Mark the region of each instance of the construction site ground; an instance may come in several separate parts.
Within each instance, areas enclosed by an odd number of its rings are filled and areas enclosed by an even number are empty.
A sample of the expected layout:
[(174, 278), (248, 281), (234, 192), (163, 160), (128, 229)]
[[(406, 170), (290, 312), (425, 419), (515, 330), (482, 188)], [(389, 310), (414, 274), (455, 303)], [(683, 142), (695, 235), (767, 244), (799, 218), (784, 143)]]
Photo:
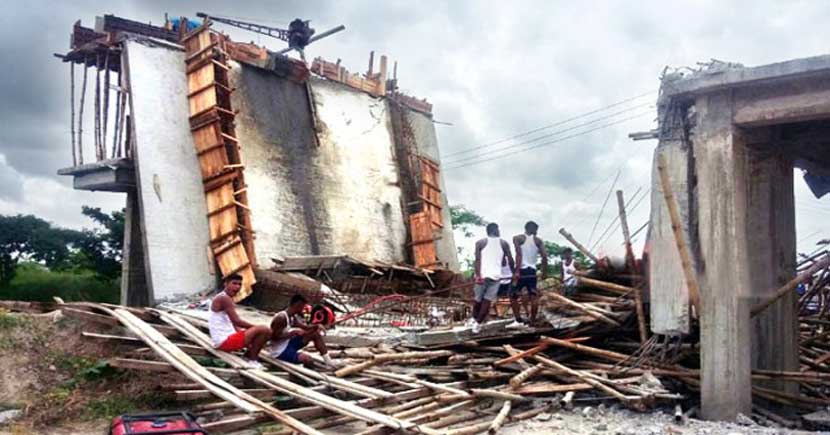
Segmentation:
[[(21, 410), (23, 414), (16, 419), (0, 424), (0, 434), (48, 433), (53, 434), (105, 434), (111, 418), (117, 414), (176, 409), (177, 404), (159, 386), (176, 378), (161, 374), (147, 375), (114, 369), (105, 365), (106, 358), (117, 355), (111, 346), (82, 338), (81, 331), (105, 333), (113, 332), (106, 326), (65, 317), (56, 312), (41, 314), (5, 313), (0, 314), (0, 411)], [(630, 411), (617, 405), (593, 402), (580, 404), (569, 410), (563, 409), (539, 415), (531, 419), (507, 425), (501, 433), (512, 435), (529, 433), (543, 434), (792, 434), (809, 432), (788, 430), (776, 427), (763, 427), (745, 418), (745, 424), (709, 422), (692, 419), (677, 423), (671, 409), (659, 408), (643, 413)], [(324, 432), (333, 434), (340, 433), (342, 428), (334, 427)], [(261, 429), (241, 432), (248, 434), (263, 433)], [(361, 430), (363, 423), (355, 423), (351, 429)]]

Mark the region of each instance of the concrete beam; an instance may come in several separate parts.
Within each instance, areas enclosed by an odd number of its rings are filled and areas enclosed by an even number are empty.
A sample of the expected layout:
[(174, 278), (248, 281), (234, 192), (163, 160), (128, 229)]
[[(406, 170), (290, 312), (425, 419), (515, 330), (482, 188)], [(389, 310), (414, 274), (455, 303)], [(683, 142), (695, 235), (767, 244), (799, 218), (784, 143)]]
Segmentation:
[(662, 95), (666, 97), (687, 94), (702, 94), (717, 91), (726, 88), (732, 88), (752, 85), (760, 83), (822, 75), (830, 73), (830, 55), (818, 56), (787, 61), (749, 68), (742, 68), (728, 69), (723, 71), (710, 73), (703, 73), (684, 79), (662, 83)]
[(134, 190), (136, 185), (135, 174), (132, 160), (124, 158), (116, 159), (104, 160), (97, 162), (58, 170), (58, 175), (73, 176), (73, 188), (79, 190), (119, 192), (128, 192)]

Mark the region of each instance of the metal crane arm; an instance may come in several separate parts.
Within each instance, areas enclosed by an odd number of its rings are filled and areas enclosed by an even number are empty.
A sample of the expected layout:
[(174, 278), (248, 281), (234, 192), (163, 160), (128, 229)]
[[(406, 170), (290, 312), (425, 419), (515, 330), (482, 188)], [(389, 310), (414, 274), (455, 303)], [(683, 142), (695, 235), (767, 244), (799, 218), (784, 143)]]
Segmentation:
[(289, 41), (289, 30), (267, 26), (241, 21), (231, 19), (212, 16), (201, 12), (197, 12), (197, 17), (203, 18), (207, 18), (213, 21), (223, 23), (232, 26), (269, 36), (285, 41)]

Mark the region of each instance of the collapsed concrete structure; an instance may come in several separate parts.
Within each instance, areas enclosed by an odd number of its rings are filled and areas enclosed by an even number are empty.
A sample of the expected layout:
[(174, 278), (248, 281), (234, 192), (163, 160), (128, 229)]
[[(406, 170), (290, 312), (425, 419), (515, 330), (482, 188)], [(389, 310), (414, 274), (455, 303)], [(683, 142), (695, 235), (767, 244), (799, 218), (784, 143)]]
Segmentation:
[[(796, 251), (793, 167), (805, 169), (812, 177), (830, 176), (830, 55), (747, 68), (718, 62), (691, 74), (674, 73), (663, 76), (659, 101), (659, 145), (655, 151), (649, 251), (652, 331), (661, 334), (689, 334), (690, 298), (658, 174), (658, 160), (664, 158), (682, 218), (682, 237), (688, 242), (692, 266), (700, 289), (701, 386), (702, 414), (709, 419), (734, 419), (740, 412), (748, 416), (752, 409), (752, 369), (799, 371), (799, 356), (796, 295), (792, 291), (756, 315), (750, 316), (750, 309), (771, 296), (795, 276)], [(766, 387), (798, 395), (797, 383), (769, 382)]]
[[(375, 73), (373, 57), (365, 76), (348, 73), (341, 65), (317, 59), (310, 65), (251, 44), (239, 44), (210, 29), (208, 24), (188, 34), (107, 15), (98, 19), (94, 30), (75, 24), (70, 52), (59, 56), (71, 66), (73, 94), (73, 166), (58, 173), (73, 176), (75, 189), (127, 192), (127, 215), (122, 283), (122, 303), (142, 306), (179, 294), (191, 294), (214, 287), (219, 276), (243, 272), (249, 292), (256, 271), (291, 257), (344, 255), (371, 262), (377, 267), (403, 265), (426, 275), (433, 270), (457, 271), (458, 265), (440, 163), (440, 155), (429, 103), (397, 92), (397, 77), (388, 78), (386, 56), (380, 58), (380, 71)], [(83, 163), (83, 132), (75, 136), (76, 63), (83, 68), (78, 126), (81, 131), (89, 67), (95, 68), (95, 161)]]

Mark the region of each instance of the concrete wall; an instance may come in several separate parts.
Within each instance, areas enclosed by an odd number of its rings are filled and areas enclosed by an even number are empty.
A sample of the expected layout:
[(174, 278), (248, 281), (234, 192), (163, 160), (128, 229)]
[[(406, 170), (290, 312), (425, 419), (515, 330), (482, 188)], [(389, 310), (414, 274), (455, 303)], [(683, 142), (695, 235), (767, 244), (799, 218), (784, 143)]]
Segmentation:
[(137, 177), (137, 190), (144, 242), (144, 262), (150, 299), (157, 301), (180, 294), (191, 294), (213, 287), (215, 282), (208, 253), (208, 225), (202, 180), (188, 121), (187, 85), (183, 52), (162, 46), (152, 46), (136, 41), (127, 41), (126, 54), (132, 110), (134, 117), (134, 154)]
[(649, 241), (649, 262), (651, 273), (649, 273), (650, 327), (652, 332), (667, 335), (686, 334), (690, 332), (690, 314), (689, 291), (685, 279), (669, 215), (657, 166), (658, 156), (662, 154), (666, 161), (673, 191), (683, 222), (683, 232), (687, 241), (691, 240), (689, 229), (689, 196), (688, 169), (690, 149), (679, 140), (662, 140), (655, 152), (652, 172), (651, 205)]
[(255, 246), (261, 267), (268, 267), (271, 258), (278, 256), (344, 254), (390, 262), (405, 262), (406, 232), (400, 206), (401, 197), (386, 101), (322, 79), (311, 79), (309, 83), (319, 127), (319, 147), (313, 135), (313, 124), (306, 86), (280, 78), (268, 72), (244, 65), (235, 65), (231, 79), (237, 89), (233, 96), (233, 105), (238, 110), (236, 131), (241, 145), (254, 229), (256, 233)]

